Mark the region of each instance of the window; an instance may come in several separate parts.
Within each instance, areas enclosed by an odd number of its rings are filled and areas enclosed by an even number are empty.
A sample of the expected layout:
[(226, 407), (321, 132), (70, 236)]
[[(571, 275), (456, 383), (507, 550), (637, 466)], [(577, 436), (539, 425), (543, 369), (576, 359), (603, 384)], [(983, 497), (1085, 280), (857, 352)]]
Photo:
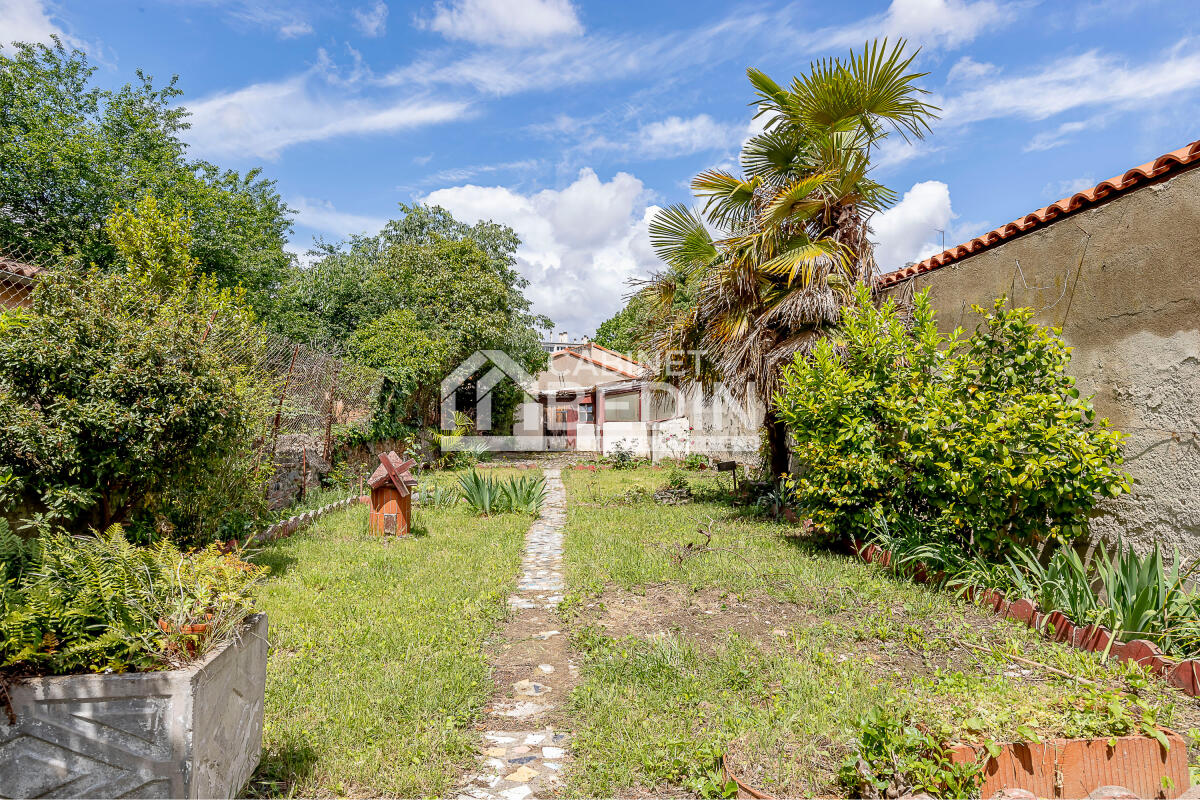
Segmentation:
[(581, 403), (579, 407), (579, 423), (589, 424), (594, 423), (594, 404), (589, 402), (587, 403)]
[(627, 393), (608, 395), (604, 396), (604, 410), (606, 422), (635, 422), (640, 421), (640, 392), (628, 392)]
[(673, 392), (663, 389), (651, 390), (649, 419), (654, 421), (670, 419), (677, 416), (676, 403), (676, 398)]

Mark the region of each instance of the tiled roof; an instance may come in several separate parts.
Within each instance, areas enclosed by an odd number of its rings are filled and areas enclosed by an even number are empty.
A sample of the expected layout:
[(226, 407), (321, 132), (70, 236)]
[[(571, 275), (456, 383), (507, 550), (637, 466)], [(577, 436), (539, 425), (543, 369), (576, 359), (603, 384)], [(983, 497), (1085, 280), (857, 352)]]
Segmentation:
[(1149, 162), (1043, 208), (971, 240), (905, 268), (879, 276), (876, 280), (876, 287), (885, 288), (960, 260), (1081, 210), (1100, 204), (1121, 194), (1156, 181), (1191, 166), (1200, 166), (1200, 139)]
[(5, 277), (3, 273), (13, 276), (30, 279), (35, 278), (45, 270), (41, 267), (0, 256), (0, 278)]

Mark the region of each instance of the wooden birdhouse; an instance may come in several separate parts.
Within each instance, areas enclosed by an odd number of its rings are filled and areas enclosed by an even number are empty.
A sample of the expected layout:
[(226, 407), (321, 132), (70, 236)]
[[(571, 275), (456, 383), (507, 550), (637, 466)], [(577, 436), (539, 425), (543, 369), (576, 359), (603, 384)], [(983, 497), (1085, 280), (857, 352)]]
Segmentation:
[(410, 459), (403, 459), (393, 451), (379, 455), (381, 464), (369, 478), (370, 496), (369, 532), (382, 535), (408, 535), (411, 529), (412, 489), (417, 486), (417, 479), (410, 473), (416, 462)]

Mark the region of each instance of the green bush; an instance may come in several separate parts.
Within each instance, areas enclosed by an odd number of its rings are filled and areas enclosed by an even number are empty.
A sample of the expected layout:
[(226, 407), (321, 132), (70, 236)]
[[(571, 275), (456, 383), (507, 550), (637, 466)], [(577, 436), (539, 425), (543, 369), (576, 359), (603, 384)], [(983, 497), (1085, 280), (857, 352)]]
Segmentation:
[(109, 233), (126, 262), (126, 272), (113, 274), (68, 267), (52, 271), (39, 281), (29, 313), (8, 317), (7, 332), (0, 340), (0, 503), (14, 509), (39, 530), (76, 531), (118, 524), (171, 533), (191, 542), (206, 542), (224, 533), (239, 520), (265, 511), (263, 485), (270, 470), (259, 470), (255, 444), (269, 415), (270, 385), (251, 366), (262, 336), (239, 292), (217, 289), (214, 279), (198, 274), (189, 252), (190, 222), (181, 212), (162, 212), (150, 198), (131, 211), (120, 211), (109, 220)]
[(214, 546), (186, 555), (165, 540), (153, 547), (131, 546), (118, 525), (99, 536), (70, 537), (56, 532), (33, 539), (20, 539), (0, 520), (0, 671), (16, 675), (167, 669), (193, 660), (233, 635), (253, 609), (253, 591), (267, 570), (221, 553)]
[(931, 538), (959, 543), (973, 553), (1001, 555), (1014, 544), (1029, 546), (1046, 539), (1073, 540), (1085, 533), (1088, 515), (1102, 496), (1116, 496), (1129, 488), (1129, 478), (1119, 470), (1121, 435), (1096, 419), (1090, 398), (1081, 397), (1066, 369), (1071, 354), (1058, 332), (1033, 323), (1031, 309), (1005, 309), (1002, 297), (989, 312), (974, 306), (985, 317), (973, 336), (964, 340), (960, 329), (949, 336), (939, 333), (926, 292), (916, 295), (910, 323), (902, 320), (892, 299), (876, 307), (861, 288), (856, 303), (847, 307), (838, 330), (785, 368), (775, 404), (793, 439), (800, 470), (788, 480), (802, 507), (832, 534), (864, 539), (879, 524), (928, 530)]
[(483, 475), (473, 469), (459, 477), (459, 486), (463, 497), (476, 514), (487, 515), (494, 513), (521, 513), (538, 514), (548, 494), (544, 478), (537, 476), (515, 477), (501, 480), (489, 475)]

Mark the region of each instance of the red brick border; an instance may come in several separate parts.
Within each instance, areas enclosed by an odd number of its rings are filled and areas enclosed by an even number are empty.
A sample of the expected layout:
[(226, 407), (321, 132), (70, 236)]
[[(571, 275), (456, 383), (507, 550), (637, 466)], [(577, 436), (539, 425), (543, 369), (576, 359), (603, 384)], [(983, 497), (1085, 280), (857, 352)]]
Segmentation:
[[(1166, 655), (1153, 643), (1147, 640), (1136, 640), (1126, 643), (1121, 642), (1106, 628), (1097, 625), (1077, 626), (1060, 611), (1041, 613), (1035, 601), (1026, 597), (1009, 602), (1000, 591), (971, 586), (965, 590), (964, 597), (992, 610), (995, 614), (1022, 623), (1041, 632), (1044, 636), (1076, 648), (1101, 653), (1123, 660), (1132, 660), (1140, 664), (1189, 696), (1200, 696), (1200, 660), (1192, 659), (1177, 661)], [(876, 545), (858, 541), (853, 544), (853, 552), (866, 563), (877, 563), (886, 568), (892, 564), (893, 553)], [(919, 583), (928, 583), (927, 569), (914, 569), (913, 579)]]

